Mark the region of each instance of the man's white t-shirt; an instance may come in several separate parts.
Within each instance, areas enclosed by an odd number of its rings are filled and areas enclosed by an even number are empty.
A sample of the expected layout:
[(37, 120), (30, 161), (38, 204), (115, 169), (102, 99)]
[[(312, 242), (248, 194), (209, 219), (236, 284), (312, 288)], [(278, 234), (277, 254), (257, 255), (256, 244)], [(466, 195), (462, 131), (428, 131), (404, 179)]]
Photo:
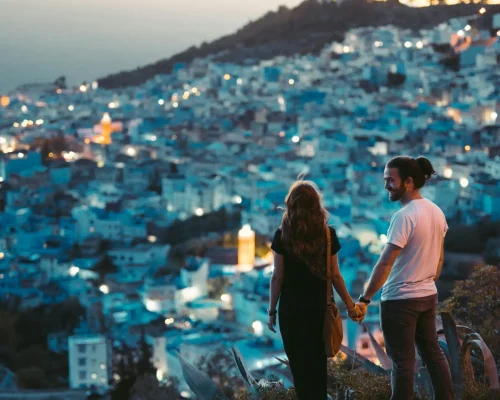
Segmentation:
[(448, 229), (446, 219), (441, 209), (431, 201), (425, 198), (413, 200), (393, 215), (387, 235), (389, 242), (403, 249), (395, 261), (389, 276), (382, 289), (381, 301), (426, 297), (437, 293), (434, 279), (436, 274), (441, 252), (442, 242)]

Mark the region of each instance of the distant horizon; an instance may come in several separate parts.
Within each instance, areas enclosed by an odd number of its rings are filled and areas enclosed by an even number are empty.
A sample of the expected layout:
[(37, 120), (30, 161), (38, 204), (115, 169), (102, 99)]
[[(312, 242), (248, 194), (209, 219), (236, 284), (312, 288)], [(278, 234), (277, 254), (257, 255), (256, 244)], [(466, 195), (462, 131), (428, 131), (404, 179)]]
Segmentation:
[(237, 4), (232, 0), (217, 0), (210, 2), (195, 0), (189, 3), (179, 3), (172, 0), (144, 0), (140, 6), (129, 0), (108, 0), (104, 5), (98, 0), (88, 0), (83, 4), (76, 1), (46, 0), (41, 4), (34, 0), (19, 2), (15, 0), (0, 0), (0, 37), (11, 38), (0, 42), (0, 95), (24, 84), (52, 82), (61, 75), (66, 76), (69, 85), (76, 85), (85, 80), (90, 81), (118, 72), (132, 69), (167, 58), (192, 46), (197, 46), (206, 41), (211, 41), (235, 31), (251, 20), (257, 19), (267, 12), (276, 10), (282, 4), (292, 9), (304, 0), (248, 0)]

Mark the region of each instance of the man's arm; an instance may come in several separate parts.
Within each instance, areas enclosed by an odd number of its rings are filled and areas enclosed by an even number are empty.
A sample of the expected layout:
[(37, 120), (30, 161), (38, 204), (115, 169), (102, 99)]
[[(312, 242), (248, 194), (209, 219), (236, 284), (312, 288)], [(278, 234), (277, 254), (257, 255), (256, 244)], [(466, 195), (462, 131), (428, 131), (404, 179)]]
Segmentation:
[(363, 297), (369, 300), (374, 296), (387, 280), (394, 263), (396, 259), (399, 255), (402, 249), (402, 248), (391, 243), (386, 244), (378, 261), (373, 270), (366, 289), (363, 295)]
[(440, 257), (437, 268), (435, 277), (434, 278), (434, 282), (436, 282), (439, 278), (441, 273), (443, 261), (444, 259), (444, 241), (445, 239), (443, 237), (442, 243)]

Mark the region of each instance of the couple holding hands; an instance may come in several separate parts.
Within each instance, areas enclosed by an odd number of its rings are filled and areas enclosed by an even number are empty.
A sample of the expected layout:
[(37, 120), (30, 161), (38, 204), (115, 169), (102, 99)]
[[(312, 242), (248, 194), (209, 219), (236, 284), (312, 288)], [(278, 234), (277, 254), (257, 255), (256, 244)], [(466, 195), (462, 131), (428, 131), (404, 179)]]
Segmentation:
[(289, 360), (297, 396), (301, 400), (327, 400), (327, 359), (323, 338), (327, 274), (325, 229), (330, 230), (331, 264), (329, 273), (333, 286), (346, 306), (350, 318), (360, 323), (366, 315), (369, 302), (381, 288), (380, 318), (386, 349), (393, 362), (391, 378), (392, 390), (391, 400), (407, 400), (413, 398), (414, 382), (415, 344), (430, 374), (436, 399), (453, 399), (452, 379), (447, 361), (438, 343), (436, 321), (437, 292), (435, 282), (439, 277), (443, 260), (444, 238), (448, 228), (444, 214), (437, 205), (422, 196), (419, 191), (435, 172), (429, 159), (400, 156), (392, 159), (386, 164), (383, 176), (390, 201), (401, 203), (401, 208), (392, 217), (387, 235), (388, 240), (373, 270), (364, 292), (356, 302), (352, 300), (339, 269), (338, 254), (341, 247), (333, 227), (328, 227), (328, 214), (322, 204), (320, 195), (313, 182), (300, 180), (293, 184), (285, 200), (286, 205), (280, 228), (276, 231), (271, 248), (274, 253), (274, 271), (271, 279), (268, 326), (274, 333), (277, 317), (286, 353)]

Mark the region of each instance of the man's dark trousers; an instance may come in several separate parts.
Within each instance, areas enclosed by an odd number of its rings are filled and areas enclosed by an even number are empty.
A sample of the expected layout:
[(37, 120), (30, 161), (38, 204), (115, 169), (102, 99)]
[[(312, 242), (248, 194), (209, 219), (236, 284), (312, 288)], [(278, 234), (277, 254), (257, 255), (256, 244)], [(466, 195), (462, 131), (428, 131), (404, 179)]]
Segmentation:
[(391, 400), (413, 400), (415, 363), (415, 342), (421, 356), (427, 368), (431, 378), (436, 400), (454, 400), (451, 374), (448, 363), (438, 343), (436, 327), (436, 316), (437, 294), (420, 298), (396, 300), (389, 300), (381, 302), (381, 321), (386, 349), (393, 362), (391, 379), (392, 383), (392, 395)]

